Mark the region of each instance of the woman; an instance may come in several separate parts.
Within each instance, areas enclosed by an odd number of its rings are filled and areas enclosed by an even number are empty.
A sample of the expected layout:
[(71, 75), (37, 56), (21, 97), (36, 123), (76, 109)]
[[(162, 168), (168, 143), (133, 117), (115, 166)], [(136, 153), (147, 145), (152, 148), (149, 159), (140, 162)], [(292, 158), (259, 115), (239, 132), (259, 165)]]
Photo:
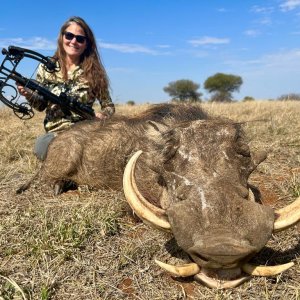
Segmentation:
[[(58, 63), (58, 71), (51, 73), (47, 72), (42, 65), (39, 66), (36, 79), (53, 93), (57, 95), (63, 92), (68, 96), (73, 97), (77, 100), (88, 105), (92, 106), (97, 98), (101, 106), (101, 112), (96, 112), (96, 118), (101, 119), (105, 119), (111, 117), (115, 111), (114, 105), (110, 97), (108, 77), (100, 59), (94, 35), (92, 31), (85, 21), (79, 17), (72, 17), (64, 23), (60, 30), (57, 49), (54, 56)], [(35, 147), (35, 152), (38, 158), (42, 160), (45, 158), (48, 146), (51, 140), (55, 137), (56, 133), (69, 127), (83, 118), (73, 113), (67, 114), (62, 111), (60, 107), (44, 100), (42, 96), (24, 87), (19, 85), (18, 89), (21, 95), (25, 96), (28, 101), (33, 107), (39, 111), (46, 110), (46, 116), (44, 122), (44, 126), (47, 134), (38, 138)]]

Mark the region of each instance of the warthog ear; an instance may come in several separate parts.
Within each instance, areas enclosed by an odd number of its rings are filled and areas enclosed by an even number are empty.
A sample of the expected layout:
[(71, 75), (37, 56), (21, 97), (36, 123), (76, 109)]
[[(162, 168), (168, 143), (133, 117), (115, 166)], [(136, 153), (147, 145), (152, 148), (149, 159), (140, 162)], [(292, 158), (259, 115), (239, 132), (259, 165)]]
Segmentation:
[(168, 129), (168, 128), (165, 124), (156, 122), (154, 121), (147, 121), (147, 132), (151, 137), (153, 134), (154, 138), (156, 135), (156, 137), (160, 135)]
[(165, 162), (169, 160), (175, 153), (178, 147), (178, 141), (179, 139), (177, 133), (176, 135), (176, 130), (172, 129), (170, 131), (170, 129), (166, 124), (153, 121), (148, 121), (147, 124), (148, 125), (146, 131), (147, 131), (147, 135), (154, 144), (154, 149), (158, 150), (159, 152), (163, 154), (163, 161)]

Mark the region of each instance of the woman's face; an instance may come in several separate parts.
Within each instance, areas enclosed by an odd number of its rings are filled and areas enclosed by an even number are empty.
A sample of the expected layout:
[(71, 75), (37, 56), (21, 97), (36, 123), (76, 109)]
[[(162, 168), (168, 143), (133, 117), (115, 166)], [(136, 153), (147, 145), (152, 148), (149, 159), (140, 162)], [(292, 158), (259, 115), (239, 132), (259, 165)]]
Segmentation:
[(87, 42), (84, 31), (81, 26), (75, 23), (71, 23), (66, 29), (63, 35), (63, 47), (66, 53), (67, 57), (73, 61), (78, 62), (82, 53), (84, 52), (87, 46)]

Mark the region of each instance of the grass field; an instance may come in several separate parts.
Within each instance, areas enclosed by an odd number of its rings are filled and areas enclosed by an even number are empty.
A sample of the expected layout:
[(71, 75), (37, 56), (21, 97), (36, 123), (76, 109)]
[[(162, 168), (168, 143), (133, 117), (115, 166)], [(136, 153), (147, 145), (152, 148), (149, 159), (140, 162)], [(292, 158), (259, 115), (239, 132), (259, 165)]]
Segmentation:
[[(122, 192), (104, 191), (92, 191), (83, 185), (77, 190), (54, 197), (50, 188), (46, 186), (35, 185), (23, 194), (17, 195), (14, 190), (31, 177), (39, 165), (32, 152), (35, 137), (43, 133), (42, 121), (44, 114), (38, 113), (32, 120), (22, 121), (18, 119), (8, 109), (0, 109), (0, 299), (64, 300), (125, 299), (157, 300), (202, 299), (300, 299), (300, 225), (273, 236), (267, 245), (254, 259), (254, 263), (273, 265), (293, 261), (296, 265), (277, 277), (268, 278), (256, 277), (237, 288), (223, 291), (206, 288), (190, 279), (177, 279), (162, 271), (154, 262), (154, 258), (171, 263), (183, 263), (182, 254), (174, 242), (170, 234), (160, 232), (143, 224), (131, 214)], [(251, 176), (250, 182), (261, 189), (263, 203), (278, 209), (300, 196), (300, 101), (282, 102), (254, 101), (241, 103), (224, 104), (204, 103), (203, 108), (214, 116), (224, 116), (243, 123), (251, 148), (264, 149), (269, 153), (267, 158)], [(117, 108), (117, 113), (126, 115), (139, 113), (149, 105), (119, 106)]]

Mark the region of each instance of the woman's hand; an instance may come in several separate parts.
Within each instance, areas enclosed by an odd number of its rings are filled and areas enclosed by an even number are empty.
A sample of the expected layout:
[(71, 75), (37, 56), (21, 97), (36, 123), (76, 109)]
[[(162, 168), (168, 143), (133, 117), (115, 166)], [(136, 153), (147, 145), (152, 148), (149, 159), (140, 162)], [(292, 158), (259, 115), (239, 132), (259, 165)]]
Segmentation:
[(30, 99), (32, 97), (33, 93), (33, 91), (19, 84), (16, 84), (18, 90), (20, 94), (21, 95), (25, 97), (26, 99)]
[(102, 120), (104, 120), (108, 118), (106, 115), (101, 112), (96, 112), (95, 115), (96, 118)]

